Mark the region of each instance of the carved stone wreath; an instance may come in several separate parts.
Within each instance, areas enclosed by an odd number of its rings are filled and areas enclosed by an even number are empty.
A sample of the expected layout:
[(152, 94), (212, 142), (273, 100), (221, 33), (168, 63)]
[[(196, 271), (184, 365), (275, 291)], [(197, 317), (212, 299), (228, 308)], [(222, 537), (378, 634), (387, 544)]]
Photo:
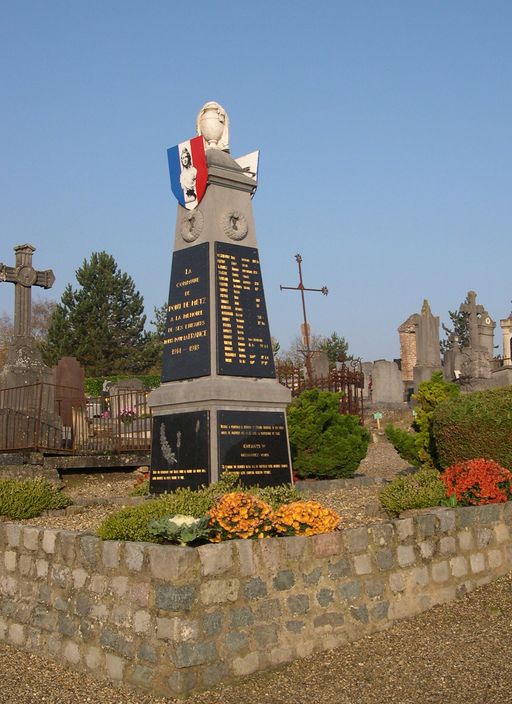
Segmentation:
[(192, 242), (196, 240), (202, 232), (204, 221), (203, 214), (198, 210), (191, 210), (193, 211), (188, 211), (183, 215), (180, 230), (182, 238), (187, 242)]
[(248, 223), (246, 217), (242, 212), (235, 210), (231, 210), (224, 214), (222, 221), (222, 226), (225, 233), (229, 238), (236, 241), (244, 239), (247, 235), (248, 231)]

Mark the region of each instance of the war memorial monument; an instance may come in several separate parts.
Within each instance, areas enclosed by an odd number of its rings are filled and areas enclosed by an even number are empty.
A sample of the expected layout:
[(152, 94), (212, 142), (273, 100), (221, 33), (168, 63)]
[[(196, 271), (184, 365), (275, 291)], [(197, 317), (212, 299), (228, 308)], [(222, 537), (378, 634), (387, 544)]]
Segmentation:
[(171, 491), (180, 486), (195, 487), (217, 481), (224, 471), (238, 472), (244, 484), (274, 485), (291, 481), (291, 467), (285, 409), (292, 395), (276, 378), (251, 199), (257, 188), (257, 152), (234, 161), (229, 152), (229, 118), (219, 103), (209, 102), (204, 105), (197, 118), (197, 136), (168, 150), (171, 188), (178, 201), (178, 205), (167, 314), (161, 384), (148, 398), (153, 414), (152, 453), (150, 479), (151, 491), (158, 493)]

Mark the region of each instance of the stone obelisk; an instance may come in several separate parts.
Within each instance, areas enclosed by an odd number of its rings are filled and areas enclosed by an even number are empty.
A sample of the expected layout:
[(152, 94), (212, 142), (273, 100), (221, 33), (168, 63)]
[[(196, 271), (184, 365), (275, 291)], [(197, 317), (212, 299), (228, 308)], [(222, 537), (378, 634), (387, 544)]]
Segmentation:
[[(230, 155), (228, 141), (228, 116), (218, 103), (207, 103), (198, 115), (197, 130), (204, 142), (207, 177), (204, 195), (196, 207), (178, 205), (162, 371), (162, 385), (150, 394), (149, 401), (153, 415), (153, 436), (151, 468), (151, 492), (171, 491), (180, 486), (194, 487), (216, 481), (224, 471), (237, 471), (245, 484), (273, 485), (292, 481), (285, 408), (291, 399), (290, 391), (276, 381), (251, 199), (257, 183)], [(190, 150), (181, 148), (182, 191), (193, 198), (201, 173), (190, 175)]]

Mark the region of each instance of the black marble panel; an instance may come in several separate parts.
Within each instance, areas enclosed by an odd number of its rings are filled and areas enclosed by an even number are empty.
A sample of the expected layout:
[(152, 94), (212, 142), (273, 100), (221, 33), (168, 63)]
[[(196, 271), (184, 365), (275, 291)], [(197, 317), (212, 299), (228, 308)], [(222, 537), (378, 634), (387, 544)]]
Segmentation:
[(152, 445), (150, 479), (150, 493), (170, 492), (181, 486), (187, 486), (193, 488), (209, 484), (210, 478), (209, 425), (209, 411), (198, 411), (157, 416), (153, 418)]
[(272, 486), (291, 482), (291, 473), (284, 413), (271, 411), (231, 411), (218, 411), (218, 439), (219, 475), (224, 471), (232, 471), (240, 473), (242, 482), (246, 485)]
[(218, 373), (222, 375), (245, 376), (271, 378), (275, 377), (275, 369), (258, 252), (256, 248), (226, 243), (216, 242), (215, 248), (218, 358)]
[(210, 360), (209, 276), (209, 243), (203, 243), (198, 245), (174, 252), (173, 257), (162, 365), (162, 382), (181, 380), (209, 375), (211, 367)]

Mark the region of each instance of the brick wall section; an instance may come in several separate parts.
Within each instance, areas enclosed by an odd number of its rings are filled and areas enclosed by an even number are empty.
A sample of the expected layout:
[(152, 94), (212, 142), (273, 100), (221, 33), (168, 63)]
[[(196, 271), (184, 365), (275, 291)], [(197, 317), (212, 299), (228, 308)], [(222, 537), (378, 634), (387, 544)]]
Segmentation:
[(416, 328), (413, 326), (405, 330), (400, 330), (399, 332), (400, 346), (402, 381), (413, 381), (413, 370), (417, 360), (416, 341)]
[(227, 542), (193, 549), (140, 543), (104, 542), (92, 535), (0, 523), (0, 639), (17, 647), (42, 653), (97, 676), (125, 682), (169, 696), (182, 695), (213, 686), (220, 681), (270, 668), (388, 627), (392, 622), (449, 601), (509, 571), (512, 563), (512, 503), (471, 508), (441, 509), (388, 523), (316, 536)]

